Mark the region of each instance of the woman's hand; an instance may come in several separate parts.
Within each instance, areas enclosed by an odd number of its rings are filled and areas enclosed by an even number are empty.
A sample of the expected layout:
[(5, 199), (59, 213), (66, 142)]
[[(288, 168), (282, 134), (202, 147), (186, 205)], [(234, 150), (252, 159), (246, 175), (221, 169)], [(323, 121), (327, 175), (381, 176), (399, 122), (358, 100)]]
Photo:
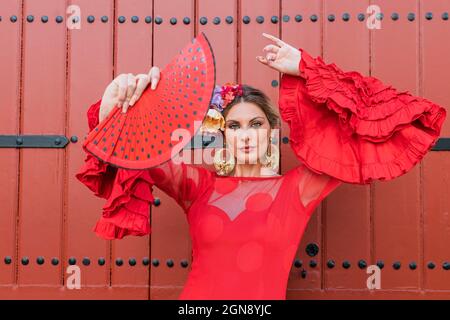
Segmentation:
[(263, 50), (266, 57), (258, 56), (255, 58), (263, 64), (268, 66), (280, 72), (293, 75), (299, 76), (299, 65), (301, 58), (301, 52), (296, 48), (269, 34), (263, 33), (263, 37), (264, 36), (269, 39), (274, 41), (276, 45), (270, 44), (264, 47)]
[(130, 73), (118, 75), (107, 87), (103, 95), (99, 113), (99, 121), (102, 122), (114, 108), (114, 106), (122, 108), (122, 113), (126, 113), (129, 107), (134, 105), (148, 85), (151, 81), (151, 90), (155, 89), (160, 79), (160, 71), (158, 67), (154, 66), (150, 70), (148, 74), (142, 74), (134, 75)]

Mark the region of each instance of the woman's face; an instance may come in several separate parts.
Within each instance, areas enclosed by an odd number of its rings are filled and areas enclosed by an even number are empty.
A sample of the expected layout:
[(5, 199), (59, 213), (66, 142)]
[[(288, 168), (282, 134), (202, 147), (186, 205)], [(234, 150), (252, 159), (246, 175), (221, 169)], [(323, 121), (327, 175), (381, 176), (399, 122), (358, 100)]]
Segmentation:
[[(232, 106), (225, 119), (225, 140), (228, 148), (236, 159), (236, 164), (258, 164), (267, 151), (268, 147), (270, 132), (270, 124), (264, 112), (256, 104), (248, 102), (242, 102)], [(246, 146), (250, 148), (245, 149)]]

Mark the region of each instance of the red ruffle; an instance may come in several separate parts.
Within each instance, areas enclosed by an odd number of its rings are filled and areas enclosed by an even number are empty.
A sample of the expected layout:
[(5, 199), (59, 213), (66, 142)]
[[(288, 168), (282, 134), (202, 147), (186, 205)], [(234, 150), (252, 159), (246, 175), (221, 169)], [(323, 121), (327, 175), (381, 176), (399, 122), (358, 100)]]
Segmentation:
[[(76, 178), (89, 188), (97, 196), (108, 200), (103, 207), (102, 215), (92, 230), (100, 237), (107, 240), (116, 239), (121, 239), (125, 236), (131, 235), (138, 236), (143, 236), (151, 233), (150, 220), (150, 207), (154, 200), (152, 193), (152, 189), (154, 182), (149, 174), (148, 170), (128, 170), (111, 166), (88, 153), (84, 165), (76, 175)], [(89, 126), (89, 130), (93, 130), (98, 124), (99, 120), (98, 116), (101, 100), (100, 100), (89, 108), (87, 113)]]
[(279, 104), (281, 116), (290, 125), (291, 131), (290, 139), (292, 148), (301, 161), (313, 171), (328, 174), (345, 182), (362, 184), (369, 183), (373, 180), (390, 180), (405, 173), (418, 163), (437, 141), (446, 115), (446, 109), (426, 99), (411, 95), (408, 90), (401, 92), (373, 77), (366, 77), (355, 71), (345, 72), (341, 70), (334, 64), (325, 64), (321, 57), (313, 58), (303, 49), (299, 48), (302, 54), (299, 66), (300, 77), (283, 74), (281, 83)]

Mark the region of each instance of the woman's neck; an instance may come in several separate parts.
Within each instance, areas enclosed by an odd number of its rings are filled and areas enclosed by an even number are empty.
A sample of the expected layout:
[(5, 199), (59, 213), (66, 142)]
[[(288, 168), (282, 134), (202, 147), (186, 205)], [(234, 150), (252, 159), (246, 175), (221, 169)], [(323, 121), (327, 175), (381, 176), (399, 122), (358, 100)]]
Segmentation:
[(231, 175), (234, 176), (238, 176), (253, 177), (257, 177), (261, 176), (261, 164), (237, 164), (235, 165), (234, 174)]

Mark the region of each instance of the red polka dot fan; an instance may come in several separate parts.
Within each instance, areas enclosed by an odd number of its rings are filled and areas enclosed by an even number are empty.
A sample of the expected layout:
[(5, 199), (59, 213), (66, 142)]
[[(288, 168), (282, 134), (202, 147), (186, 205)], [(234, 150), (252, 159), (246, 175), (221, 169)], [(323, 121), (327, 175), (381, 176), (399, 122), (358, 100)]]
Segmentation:
[(215, 61), (213, 52), (209, 42), (203, 31), (181, 50), (161, 71), (160, 79), (156, 90), (151, 90), (149, 84), (138, 101), (124, 113), (117, 107), (95, 128), (88, 135), (83, 145), (83, 149), (105, 162), (117, 167), (129, 169), (147, 169), (165, 162), (187, 145), (198, 131), (210, 105), (215, 85)]

